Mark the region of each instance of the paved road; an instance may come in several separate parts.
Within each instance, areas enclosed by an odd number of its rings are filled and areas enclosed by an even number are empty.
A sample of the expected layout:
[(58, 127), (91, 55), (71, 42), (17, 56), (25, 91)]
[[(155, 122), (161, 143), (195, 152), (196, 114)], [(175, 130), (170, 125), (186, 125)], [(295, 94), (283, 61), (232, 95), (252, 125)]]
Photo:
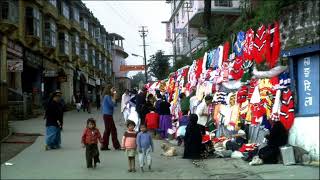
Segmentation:
[[(97, 112), (90, 114), (82, 112), (78, 113), (74, 111), (65, 113), (64, 130), (62, 134), (62, 149), (58, 150), (44, 151), (44, 136), (40, 136), (35, 143), (7, 162), (13, 163), (12, 166), (1, 165), (1, 179), (99, 179), (163, 179), (219, 179), (223, 178), (230, 179), (248, 178), (257, 179), (278, 178), (303, 179), (308, 178), (315, 179), (319, 179), (319, 168), (295, 166), (286, 167), (280, 164), (276, 165), (267, 165), (256, 167), (251, 167), (242, 160), (226, 159), (209, 159), (200, 162), (200, 167), (195, 166), (190, 160), (181, 159), (181, 149), (179, 149), (179, 156), (171, 158), (166, 158), (160, 155), (160, 145), (163, 141), (159, 140), (155, 140), (155, 151), (153, 154), (153, 168), (152, 172), (145, 171), (144, 173), (139, 172), (131, 173), (127, 173), (127, 159), (123, 151), (106, 151), (100, 152), (100, 158), (102, 162), (96, 169), (86, 169), (84, 150), (81, 146), (80, 141), (81, 134), (86, 122), (86, 118), (93, 117), (97, 119), (97, 125), (102, 133), (104, 129), (101, 115)], [(33, 133), (40, 133), (44, 134), (44, 120), (37, 118), (24, 121), (17, 121), (11, 122), (14, 132)], [(125, 129), (124, 123), (116, 112), (115, 117), (116, 125), (118, 130), (119, 141)]]

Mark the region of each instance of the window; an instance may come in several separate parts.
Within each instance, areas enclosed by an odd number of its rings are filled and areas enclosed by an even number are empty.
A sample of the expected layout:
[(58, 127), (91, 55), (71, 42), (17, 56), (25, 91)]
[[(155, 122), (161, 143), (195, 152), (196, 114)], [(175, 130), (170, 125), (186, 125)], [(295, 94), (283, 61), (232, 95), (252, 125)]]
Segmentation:
[(12, 22), (17, 23), (18, 21), (18, 13), (17, 8), (18, 10), (18, 4), (17, 0), (6, 0), (8, 1), (2, 0), (0, 3), (0, 20), (8, 20)]
[(72, 37), (72, 48), (73, 54), (78, 55), (80, 55), (80, 43), (79, 36), (76, 32)]
[(107, 64), (108, 64), (107, 71), (108, 76), (111, 77), (112, 73), (112, 69), (111, 62), (108, 61)]
[(82, 17), (80, 17), (80, 21), (81, 27), (87, 31), (88, 31), (88, 22), (86, 18)]
[(232, 0), (215, 0), (214, 2), (214, 6), (217, 6), (220, 7), (218, 6), (223, 7), (232, 7)]
[(101, 36), (101, 43), (103, 46), (105, 50), (107, 50), (106, 37), (105, 33), (104, 35), (103, 33)]
[(57, 1), (55, 0), (48, 0), (50, 4), (54, 6), (55, 7), (57, 7)]
[(68, 33), (59, 33), (59, 51), (60, 53), (65, 55), (69, 55), (69, 37)]
[(80, 22), (79, 9), (76, 7), (72, 7), (72, 19), (75, 21), (79, 23)]
[(93, 33), (95, 33), (93, 24), (90, 23), (89, 26), (89, 35), (94, 38), (95, 36), (95, 34)]
[(96, 64), (95, 60), (96, 62), (96, 54), (95, 49), (92, 48), (92, 56), (91, 61), (93, 62), (91, 62), (94, 67)]
[(100, 28), (95, 28), (95, 35), (94, 36), (97, 42), (101, 43), (100, 32)]
[(63, 0), (62, 5), (62, 15), (67, 19), (69, 19), (70, 16), (69, 7)]
[(38, 9), (30, 7), (26, 7), (26, 31), (27, 35), (31, 35), (40, 37), (40, 13)]
[(314, 115), (319, 116), (319, 96), (318, 98), (319, 92), (319, 81), (320, 83), (319, 74), (319, 54), (315, 54), (313, 55), (309, 55), (302, 57), (297, 58), (299, 59), (294, 59), (293, 68), (293, 74), (295, 82), (296, 88), (292, 88), (296, 90), (296, 96), (297, 100), (295, 100), (295, 111), (298, 116), (312, 116)]
[(49, 20), (45, 22), (45, 31), (44, 36), (45, 34), (44, 41), (45, 45), (49, 47), (56, 47), (56, 25), (54, 21), (50, 20)]
[(102, 54), (98, 53), (96, 55), (95, 61), (95, 65), (93, 66), (98, 67), (99, 63), (100, 64), (101, 59), (101, 55)]
[(88, 46), (86, 42), (82, 42), (81, 45), (81, 58), (86, 61), (88, 61)]

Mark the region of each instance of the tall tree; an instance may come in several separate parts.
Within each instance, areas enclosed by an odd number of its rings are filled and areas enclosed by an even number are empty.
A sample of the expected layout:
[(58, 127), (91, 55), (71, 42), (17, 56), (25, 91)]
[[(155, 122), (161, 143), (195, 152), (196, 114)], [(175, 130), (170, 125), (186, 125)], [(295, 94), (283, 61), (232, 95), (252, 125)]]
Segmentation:
[[(142, 82), (144, 83), (145, 81), (145, 76), (143, 72), (140, 72), (138, 73), (133, 76), (132, 75), (131, 82), (131, 86), (132, 88), (136, 87), (137, 88), (139, 87), (139, 83)], [(150, 75), (148, 75), (148, 79), (150, 80), (151, 79)]]
[(158, 50), (155, 54), (150, 56), (151, 57), (149, 61), (149, 74), (155, 77), (159, 80), (161, 80), (167, 78), (169, 74), (169, 58), (165, 56), (164, 55), (164, 51), (160, 50)]

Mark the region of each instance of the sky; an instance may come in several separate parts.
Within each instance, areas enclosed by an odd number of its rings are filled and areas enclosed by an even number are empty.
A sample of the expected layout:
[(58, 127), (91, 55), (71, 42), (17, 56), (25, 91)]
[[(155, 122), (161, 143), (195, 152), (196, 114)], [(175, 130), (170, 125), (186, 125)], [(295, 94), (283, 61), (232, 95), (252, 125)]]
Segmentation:
[[(170, 4), (165, 3), (165, 1), (135, 1), (131, 0), (123, 1), (113, 1), (83, 1), (109, 33), (116, 33), (125, 38), (124, 43), (124, 50), (130, 55), (126, 60), (127, 64), (131, 65), (138, 64), (143, 65), (143, 57), (136, 57), (131, 55), (132, 53), (143, 56), (143, 46), (142, 48), (143, 41), (138, 31), (141, 30), (141, 26), (147, 26), (148, 32), (146, 38), (146, 44), (150, 46), (146, 46), (146, 55), (147, 59), (158, 50), (163, 50), (167, 54), (172, 54), (172, 47), (171, 43), (165, 41), (165, 25), (160, 22), (169, 20), (170, 16)], [(139, 72), (137, 71), (128, 72), (128, 77), (129, 77)]]

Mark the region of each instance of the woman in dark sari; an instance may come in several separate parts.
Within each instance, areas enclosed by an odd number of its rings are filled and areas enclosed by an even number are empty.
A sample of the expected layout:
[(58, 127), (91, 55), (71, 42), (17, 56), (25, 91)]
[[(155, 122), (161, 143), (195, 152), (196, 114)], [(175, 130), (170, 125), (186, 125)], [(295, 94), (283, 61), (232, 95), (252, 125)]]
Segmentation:
[(184, 139), (184, 153), (183, 158), (188, 159), (200, 159), (202, 141), (202, 137), (200, 127), (197, 123), (198, 119), (198, 116), (195, 114), (191, 114), (189, 118), (189, 122), (186, 128), (186, 133)]
[(45, 114), (46, 124), (46, 144), (45, 148), (46, 150), (53, 149), (58, 149), (60, 148), (61, 140), (61, 130), (63, 115), (63, 108), (60, 102), (61, 98), (59, 93), (55, 92), (57, 93), (54, 93), (51, 99), (48, 104)]

